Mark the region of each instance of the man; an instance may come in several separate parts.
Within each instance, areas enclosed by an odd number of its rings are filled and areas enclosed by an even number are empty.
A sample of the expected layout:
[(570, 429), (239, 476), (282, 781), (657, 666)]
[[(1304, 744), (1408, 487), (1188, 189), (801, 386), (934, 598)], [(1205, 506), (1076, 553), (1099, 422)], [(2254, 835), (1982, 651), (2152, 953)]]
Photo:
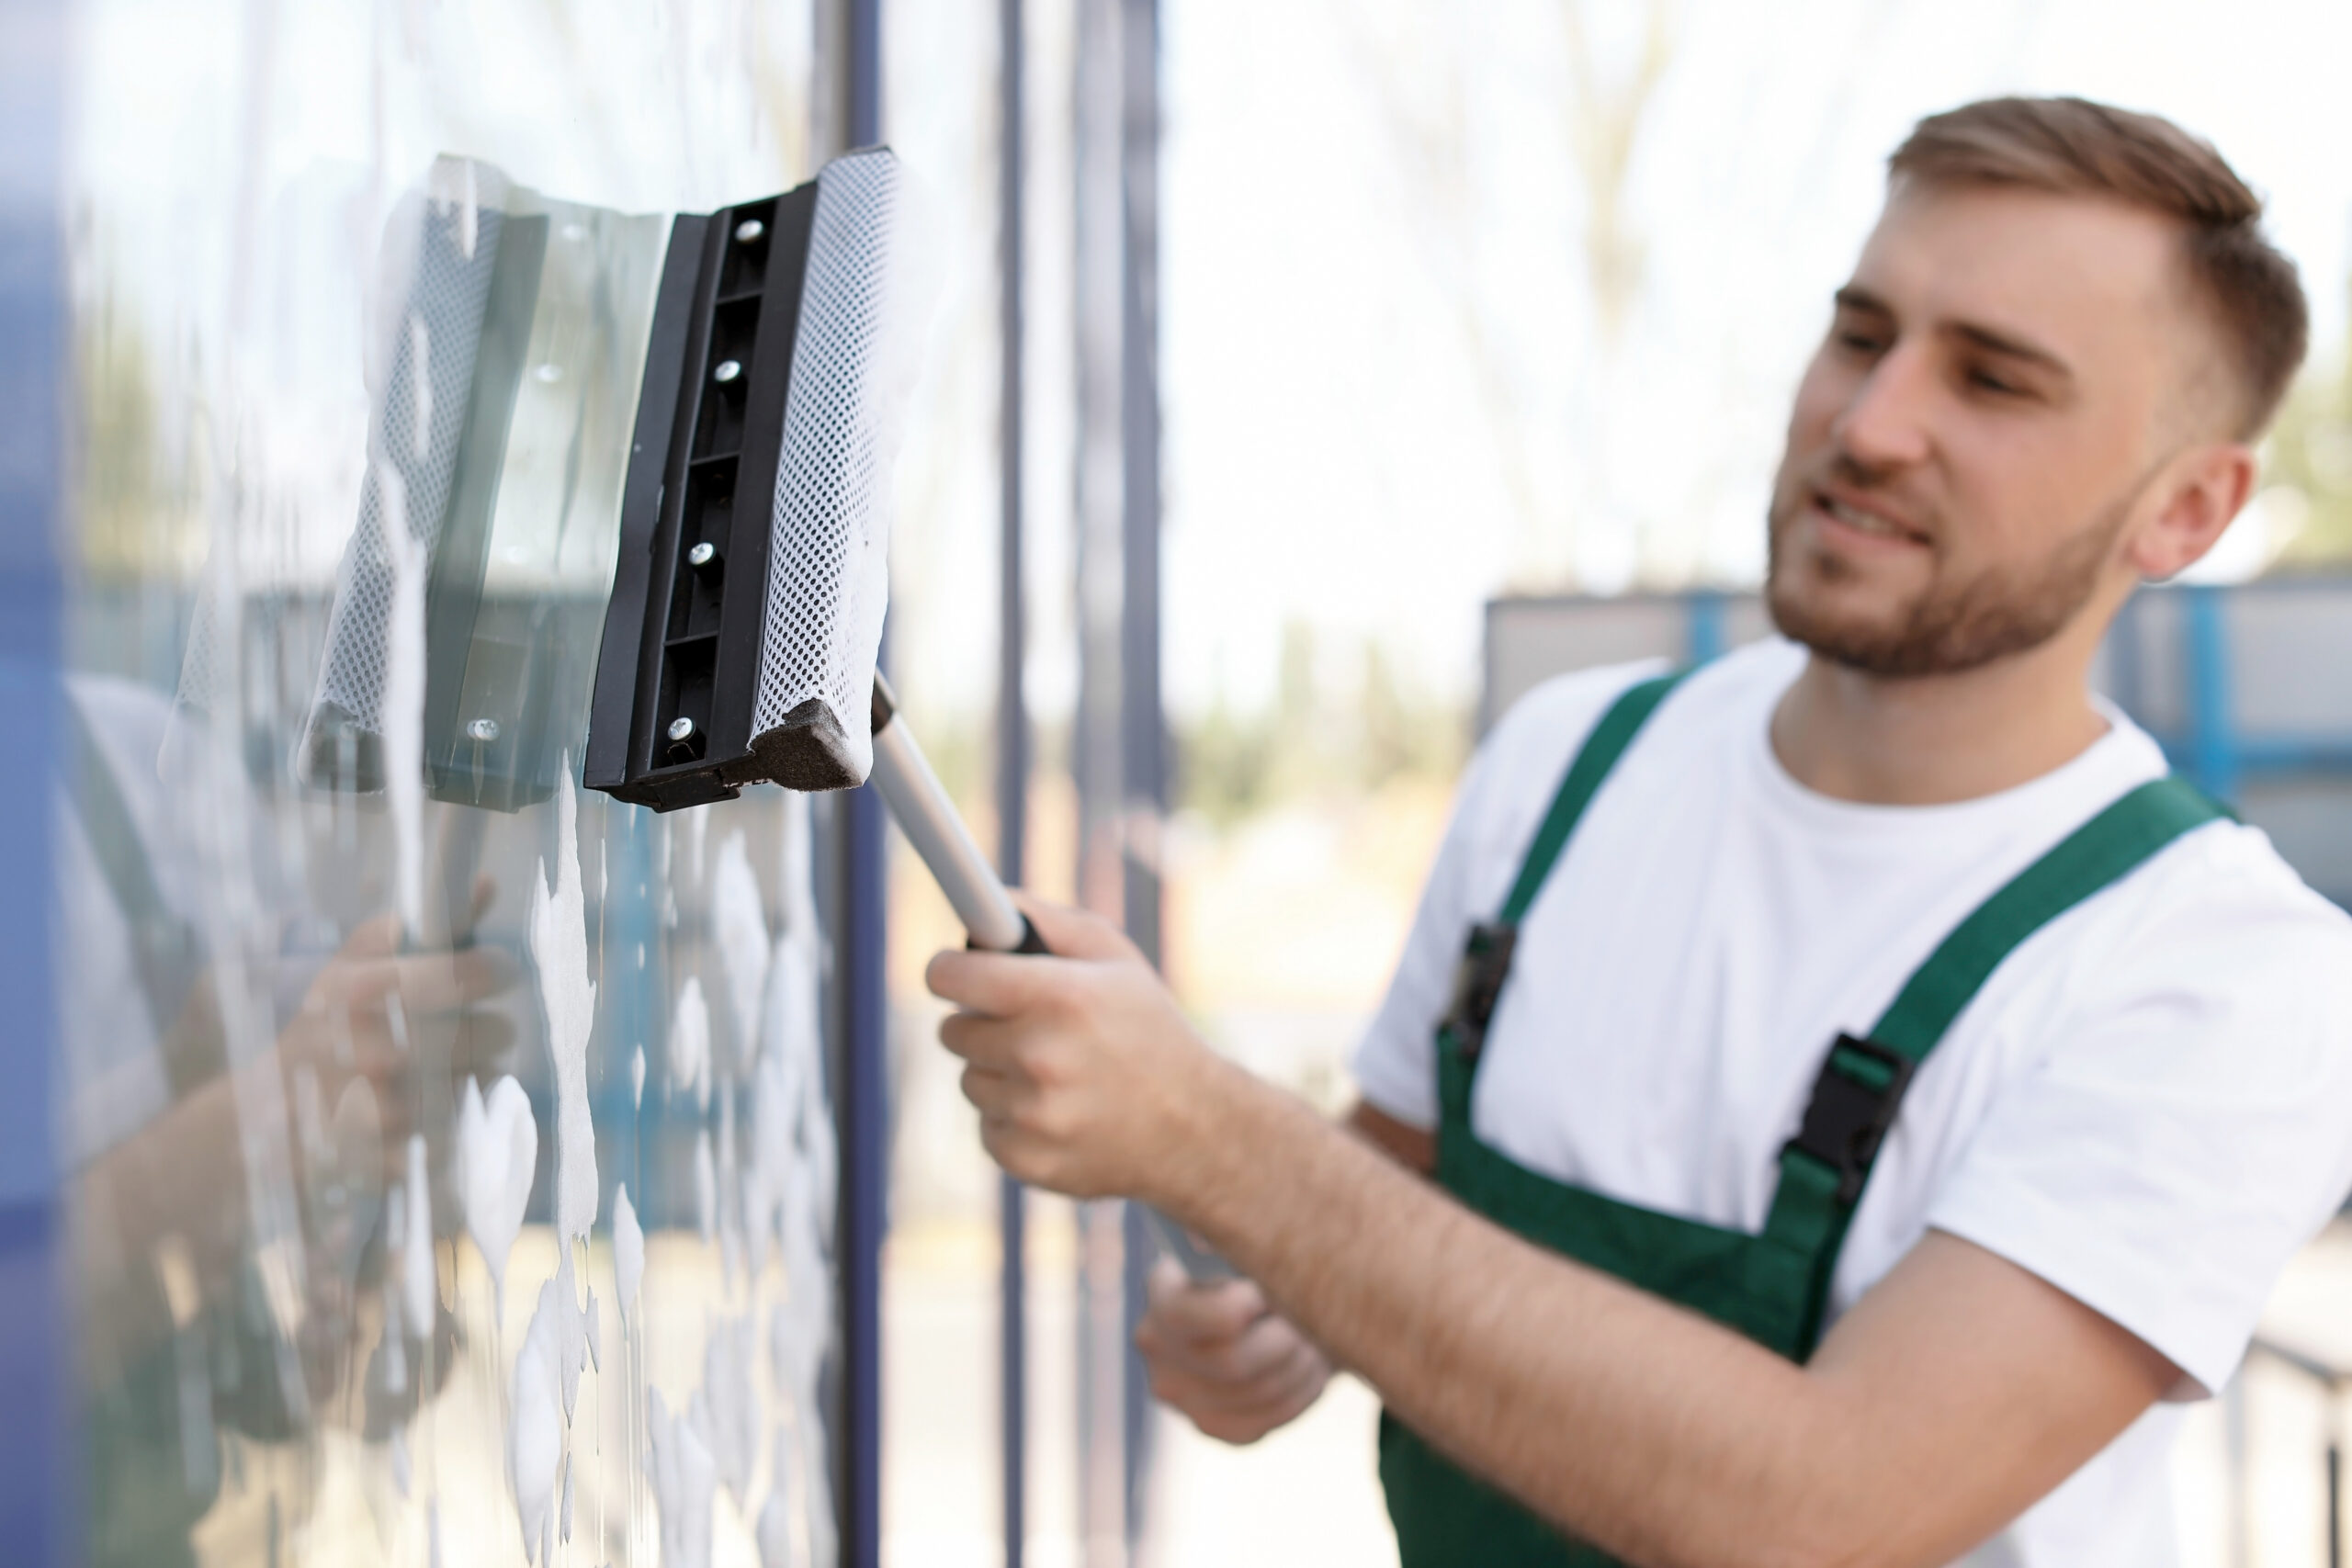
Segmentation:
[(1361, 1050), (1353, 1139), (1209, 1054), (1124, 940), (1081, 914), (1030, 906), (1055, 959), (942, 953), (930, 969), (990, 1152), (1016, 1176), (1066, 1191), (1148, 1200), (1223, 1251), (1255, 1283), (1189, 1288), (1162, 1278), (1141, 1337), (1160, 1394), (1216, 1436), (1246, 1442), (1306, 1407), (1335, 1363), (1356, 1369), (1385, 1398), (1382, 1472), (1407, 1563), (1494, 1562), (2140, 1564), (2171, 1560), (2168, 1457), (2179, 1407), (2230, 1377), (2277, 1273), (2352, 1184), (2352, 921), (2301, 886), (2264, 840), (2165, 775), (2157, 746), (2087, 688), (2090, 660), (2122, 600), (2201, 558), (2250, 493), (2258, 437), (2302, 355), (2306, 313), (2292, 267), (2258, 232), (2259, 203), (2212, 150), (2161, 120), (2075, 100), (2007, 99), (1927, 118), (1892, 158), (1887, 202), (1799, 389), (1770, 513), (1769, 605), (1782, 636), (1671, 682), (1622, 668), (1561, 678), (1518, 705), (1475, 761), (1393, 987)]

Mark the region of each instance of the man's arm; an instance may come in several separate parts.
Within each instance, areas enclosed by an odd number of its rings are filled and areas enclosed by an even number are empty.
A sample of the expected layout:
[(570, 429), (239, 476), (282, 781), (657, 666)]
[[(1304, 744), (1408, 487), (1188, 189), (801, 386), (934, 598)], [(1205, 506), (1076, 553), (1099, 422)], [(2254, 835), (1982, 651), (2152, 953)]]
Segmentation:
[[(1333, 1370), (1328, 1357), (1292, 1323), (1272, 1309), (1261, 1287), (1247, 1279), (1198, 1282), (1188, 1280), (1174, 1260), (1163, 1258), (1151, 1270), (1148, 1282), (1148, 1309), (1136, 1328), (1136, 1343), (1148, 1369), (1154, 1395), (1192, 1420), (1204, 1434), (1233, 1444), (1251, 1444), (1305, 1413), (1320, 1395)], [(1434, 1167), (1434, 1138), (1359, 1100), (1342, 1124), (1399, 1163), (1425, 1175)]]
[(1019, 1177), (1082, 1195), (1125, 1192), (1156, 1203), (1223, 1250), (1313, 1340), (1372, 1382), (1392, 1410), (1441, 1448), (1571, 1532), (1638, 1563), (1942, 1563), (1992, 1533), (2078, 1468), (2151, 1404), (2177, 1376), (2166, 1359), (2110, 1321), (1996, 1254), (1932, 1234), (1837, 1325), (1807, 1367), (1794, 1366), (1730, 1331), (1514, 1237), (1200, 1045), (1163, 989), (1116, 933), (1089, 917), (1028, 905), (1057, 959), (944, 953), (933, 962), (933, 988), (966, 1009), (943, 1028), (943, 1041), (969, 1062), (965, 1079), (991, 1153)]

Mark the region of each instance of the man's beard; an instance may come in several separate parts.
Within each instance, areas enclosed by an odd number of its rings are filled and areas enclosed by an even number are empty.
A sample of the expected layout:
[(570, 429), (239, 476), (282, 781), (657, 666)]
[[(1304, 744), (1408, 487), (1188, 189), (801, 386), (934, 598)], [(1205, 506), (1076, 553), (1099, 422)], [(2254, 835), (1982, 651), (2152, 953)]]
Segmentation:
[(1831, 661), (1878, 677), (1905, 678), (1959, 673), (2042, 646), (2070, 623), (2098, 592), (2101, 572), (2137, 491), (2126, 494), (2033, 566), (1988, 569), (1962, 582), (1935, 580), (1888, 626), (1872, 626), (1857, 617), (1840, 617), (1791, 580), (1798, 572), (1811, 572), (1823, 585), (1833, 585), (1854, 575), (1847, 562), (1824, 551), (1801, 563), (1789, 560), (1783, 536), (1813, 491), (1808, 484), (1785, 500), (1777, 498), (1768, 523), (1767, 607), (1774, 625), (1785, 636)]

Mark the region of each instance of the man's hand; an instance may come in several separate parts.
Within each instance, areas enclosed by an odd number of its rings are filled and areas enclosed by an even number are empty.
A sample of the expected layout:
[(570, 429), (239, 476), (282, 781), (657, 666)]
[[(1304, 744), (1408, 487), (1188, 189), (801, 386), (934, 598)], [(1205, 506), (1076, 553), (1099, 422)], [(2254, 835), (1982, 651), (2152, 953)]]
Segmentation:
[(1080, 1198), (1116, 1194), (1159, 1202), (1187, 1189), (1184, 1175), (1220, 1132), (1216, 1103), (1245, 1077), (1203, 1045), (1158, 975), (1122, 933), (1094, 916), (1015, 895), (1051, 951), (1050, 955), (1007, 955), (968, 951), (944, 951), (930, 961), (928, 987), (960, 1009), (942, 1023), (941, 1043), (967, 1062), (961, 1086), (980, 1113), (983, 1145), (1004, 1169), (1025, 1181)]
[(1171, 1259), (1156, 1261), (1148, 1282), (1149, 1309), (1136, 1333), (1136, 1343), (1149, 1368), (1153, 1394), (1189, 1417), (1203, 1433), (1228, 1443), (1250, 1444), (1298, 1416), (1318, 1398), (1331, 1373), (1330, 1362), (1297, 1328), (1271, 1309), (1259, 1287), (1245, 1280), (1193, 1284)]

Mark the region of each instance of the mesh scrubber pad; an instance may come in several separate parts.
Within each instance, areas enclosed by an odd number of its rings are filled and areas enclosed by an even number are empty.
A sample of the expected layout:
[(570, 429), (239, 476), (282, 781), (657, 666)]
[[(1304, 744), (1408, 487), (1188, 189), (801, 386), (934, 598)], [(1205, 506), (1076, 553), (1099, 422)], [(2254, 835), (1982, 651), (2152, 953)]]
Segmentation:
[(895, 156), (878, 147), (835, 159), (820, 175), (775, 493), (759, 685), (750, 741), (775, 778), (789, 775), (792, 731), (812, 728), (837, 733), (849, 772), (862, 781), (871, 769), (870, 695), (888, 593), (889, 487), (919, 344), (925, 292), (916, 280), (906, 186)]
[[(429, 558), (442, 531), (469, 414), (476, 361), (501, 235), (505, 180), (488, 165), (444, 156), (432, 169), (426, 196), (397, 215), (388, 232), (388, 273), (406, 262), (408, 285), (398, 308), (375, 325), (389, 367), (378, 397), (357, 523), (340, 564), (311, 726), (297, 756), (304, 777), (322, 784), (325, 772), (351, 768), (345, 787), (380, 788), (380, 730), (395, 570), (386, 529), (403, 525), (423, 559)], [(348, 762), (338, 756), (342, 741), (328, 727), (351, 731)], [(413, 235), (413, 258), (401, 254)]]

